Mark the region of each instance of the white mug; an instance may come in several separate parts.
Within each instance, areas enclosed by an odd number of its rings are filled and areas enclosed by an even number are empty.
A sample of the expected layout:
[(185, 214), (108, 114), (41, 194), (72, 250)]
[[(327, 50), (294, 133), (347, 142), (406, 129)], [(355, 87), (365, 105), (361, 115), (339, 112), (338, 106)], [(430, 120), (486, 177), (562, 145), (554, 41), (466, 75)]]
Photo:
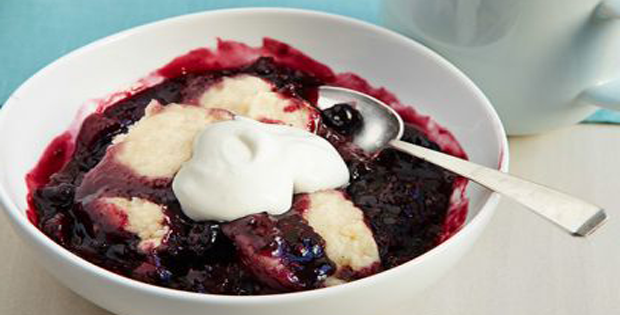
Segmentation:
[(383, 0), (383, 16), (386, 26), (401, 32), (425, 44), (445, 57), (471, 77), (488, 96), (498, 111), (509, 134), (533, 134), (576, 123), (591, 114), (598, 106), (620, 110), (620, 0)]

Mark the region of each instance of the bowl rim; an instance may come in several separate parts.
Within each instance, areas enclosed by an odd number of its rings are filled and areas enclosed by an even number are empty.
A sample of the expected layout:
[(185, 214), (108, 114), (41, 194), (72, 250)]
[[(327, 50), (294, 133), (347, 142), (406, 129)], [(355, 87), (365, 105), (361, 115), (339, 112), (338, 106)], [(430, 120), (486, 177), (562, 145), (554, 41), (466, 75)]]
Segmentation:
[[(14, 200), (10, 199), (7, 189), (0, 184), (0, 203), (12, 222), (31, 237), (35, 242), (60, 256), (62, 260), (69, 262), (72, 266), (80, 268), (93, 275), (123, 287), (131, 287), (149, 294), (164, 296), (170, 298), (183, 299), (203, 303), (226, 304), (230, 303), (243, 304), (271, 303), (283, 301), (289, 302), (310, 299), (328, 294), (337, 294), (342, 291), (350, 291), (369, 286), (415, 265), (419, 264), (424, 260), (441, 252), (473, 230), (481, 222), (493, 214), (500, 197), (498, 193), (492, 192), (483, 203), (478, 213), (450, 238), (423, 254), (399, 266), (359, 280), (335, 286), (305, 291), (253, 296), (234, 296), (192, 292), (153, 285), (120, 275), (98, 266), (76, 255), (50, 239), (27, 219)], [(127, 29), (91, 42), (64, 55), (42, 68), (19, 86), (7, 99), (0, 111), (0, 127), (6, 119), (18, 96), (32, 81), (75, 56), (98, 48), (135, 33), (148, 32), (183, 20), (207, 18), (220, 15), (267, 14), (281, 14), (307, 16), (314, 18), (325, 19), (347, 24), (374, 32), (380, 35), (391, 37), (408, 45), (450, 72), (455, 78), (463, 83), (488, 113), (500, 145), (498, 170), (508, 172), (509, 160), (509, 149), (505, 130), (497, 113), (486, 96), (464, 73), (451, 63), (427, 47), (412, 39), (378, 25), (341, 15), (314, 10), (272, 7), (244, 7), (203, 11), (170, 17)]]

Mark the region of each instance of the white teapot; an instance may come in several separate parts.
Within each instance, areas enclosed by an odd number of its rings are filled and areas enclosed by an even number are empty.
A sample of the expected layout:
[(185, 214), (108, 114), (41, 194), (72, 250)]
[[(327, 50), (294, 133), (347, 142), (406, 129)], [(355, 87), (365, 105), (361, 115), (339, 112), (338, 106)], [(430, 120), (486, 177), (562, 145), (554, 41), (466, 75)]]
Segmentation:
[(387, 26), (414, 38), (430, 47), (448, 59), (473, 79), (491, 100), (501, 117), (509, 134), (533, 134), (579, 122), (601, 106), (620, 110), (620, 0), (494, 0), (384, 0), (382, 11)]

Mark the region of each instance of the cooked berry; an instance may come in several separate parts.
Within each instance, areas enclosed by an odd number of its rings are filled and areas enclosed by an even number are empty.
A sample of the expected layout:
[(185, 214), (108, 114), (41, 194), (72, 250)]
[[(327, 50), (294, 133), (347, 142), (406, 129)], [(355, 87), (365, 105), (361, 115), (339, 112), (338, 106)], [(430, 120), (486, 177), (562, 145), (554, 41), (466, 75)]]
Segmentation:
[(363, 126), (363, 116), (349, 104), (345, 103), (341, 103), (333, 106), (322, 111), (321, 116), (324, 124), (338, 133), (345, 136), (351, 136), (358, 132)]
[(47, 207), (52, 207), (58, 209), (65, 209), (70, 208), (73, 204), (74, 200), (75, 186), (71, 184), (65, 183), (61, 183), (57, 185), (50, 185), (46, 186), (38, 191), (40, 195), (41, 199), (47, 201), (46, 203)]

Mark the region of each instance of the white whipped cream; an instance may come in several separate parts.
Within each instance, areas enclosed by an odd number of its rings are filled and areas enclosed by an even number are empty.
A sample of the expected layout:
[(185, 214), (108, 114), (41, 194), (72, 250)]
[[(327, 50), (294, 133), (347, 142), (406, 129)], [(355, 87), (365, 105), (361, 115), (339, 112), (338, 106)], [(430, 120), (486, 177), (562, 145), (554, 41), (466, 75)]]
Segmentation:
[(290, 126), (261, 123), (247, 118), (238, 117), (233, 120), (214, 123), (207, 126), (195, 139), (192, 158), (183, 164), (173, 181), (173, 190), (187, 216), (195, 221), (212, 220), (234, 220), (248, 215), (265, 211), (271, 214), (282, 214), (291, 208), (293, 193), (308, 193), (341, 187), (348, 183), (349, 173), (345, 163), (333, 146), (326, 140), (310, 132)]

